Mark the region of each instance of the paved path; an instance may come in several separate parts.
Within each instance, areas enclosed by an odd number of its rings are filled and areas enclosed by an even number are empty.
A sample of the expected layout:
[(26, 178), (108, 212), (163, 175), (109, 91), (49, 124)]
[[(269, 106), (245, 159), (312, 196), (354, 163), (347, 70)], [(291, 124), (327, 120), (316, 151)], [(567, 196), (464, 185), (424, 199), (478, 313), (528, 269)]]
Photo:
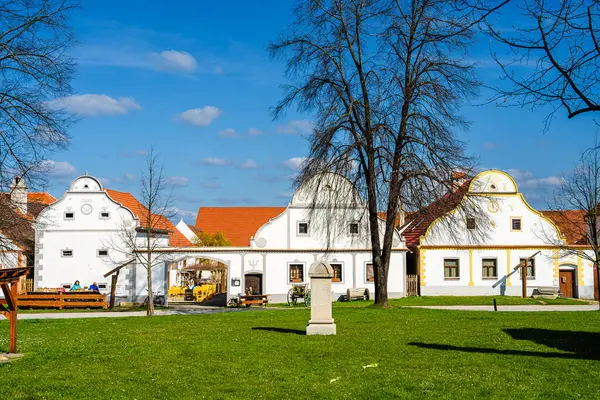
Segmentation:
[[(90, 318), (103, 318), (126, 317), (137, 317), (146, 316), (146, 311), (119, 311), (115, 312), (60, 312), (38, 313), (18, 313), (18, 320), (45, 319), (67, 319)], [(229, 312), (239, 312), (246, 311), (246, 309), (205, 308), (199, 309), (160, 310), (155, 311), (155, 316), (184, 315), (207, 314)], [(6, 319), (0, 315), (0, 320)]]
[[(521, 312), (557, 311), (596, 311), (599, 309), (598, 305), (515, 305), (511, 306), (498, 306), (498, 311)], [(494, 311), (493, 306), (476, 306), (474, 305), (470, 306), (464, 305), (466, 306), (403, 306), (407, 308), (424, 308), (431, 309), (452, 310), (475, 311)]]

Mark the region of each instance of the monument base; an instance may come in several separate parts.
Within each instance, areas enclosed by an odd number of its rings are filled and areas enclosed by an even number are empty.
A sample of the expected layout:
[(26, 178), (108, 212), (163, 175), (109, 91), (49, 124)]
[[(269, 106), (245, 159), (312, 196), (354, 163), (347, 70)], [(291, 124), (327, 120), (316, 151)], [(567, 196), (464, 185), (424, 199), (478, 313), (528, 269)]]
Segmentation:
[(336, 335), (336, 323), (320, 324), (311, 324), (310, 322), (306, 329), (306, 335)]

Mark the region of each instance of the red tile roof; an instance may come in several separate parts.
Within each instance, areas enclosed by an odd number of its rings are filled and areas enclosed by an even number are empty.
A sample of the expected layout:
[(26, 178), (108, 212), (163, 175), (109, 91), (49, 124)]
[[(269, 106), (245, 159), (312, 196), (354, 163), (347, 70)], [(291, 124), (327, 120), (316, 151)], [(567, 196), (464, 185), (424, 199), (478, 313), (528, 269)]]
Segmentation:
[[(108, 195), (115, 201), (131, 210), (132, 212), (140, 221), (142, 227), (148, 218), (148, 209), (142, 204), (130, 193), (117, 191), (109, 189), (105, 189)], [(192, 244), (166, 217), (157, 215), (152, 215), (152, 228), (166, 230), (170, 232), (169, 242), (170, 246), (177, 247), (183, 247), (192, 246)]]
[(457, 207), (467, 193), (471, 180), (467, 180), (454, 192), (450, 192), (440, 199), (430, 204), (423, 209), (413, 213), (407, 213), (406, 218), (406, 222), (400, 229), (406, 241), (407, 248), (413, 248), (419, 245), (420, 238), (424, 235), (431, 224), (438, 218), (446, 214)]
[(38, 203), (42, 204), (47, 205), (54, 203), (56, 200), (56, 198), (50, 194), (46, 192), (28, 192), (27, 195), (27, 199), (28, 203)]
[(563, 210), (561, 211), (541, 211), (542, 214), (553, 221), (565, 236), (567, 244), (571, 244), (584, 245), (588, 243), (587, 238), (587, 234), (588, 228), (585, 219), (586, 212), (583, 210)]
[(198, 213), (196, 223), (196, 228), (211, 234), (222, 232), (226, 238), (230, 240), (233, 246), (250, 246), (250, 239), (263, 224), (285, 211), (286, 207), (200, 207)]

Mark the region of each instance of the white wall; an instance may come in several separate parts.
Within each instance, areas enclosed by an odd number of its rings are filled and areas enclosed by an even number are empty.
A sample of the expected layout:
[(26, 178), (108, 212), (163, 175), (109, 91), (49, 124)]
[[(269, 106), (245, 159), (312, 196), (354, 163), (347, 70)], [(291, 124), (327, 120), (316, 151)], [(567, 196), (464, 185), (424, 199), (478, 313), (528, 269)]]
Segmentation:
[[(110, 284), (110, 278), (103, 278), (104, 274), (130, 258), (126, 244), (123, 240), (123, 226), (135, 228), (136, 220), (131, 212), (112, 200), (102, 189), (100, 183), (91, 177), (80, 177), (74, 181), (70, 188), (60, 200), (44, 209), (38, 217), (36, 229), (35, 288), (56, 288), (66, 284), (71, 284), (78, 279), (82, 287), (90, 285), (94, 282)], [(62, 256), (62, 250), (72, 250), (73, 254), (70, 258)], [(100, 257), (97, 252), (101, 249), (109, 250), (108, 256)], [(74, 219), (65, 219), (65, 212), (74, 212)], [(100, 212), (109, 212), (109, 219), (102, 218)], [(119, 295), (125, 295), (124, 288), (120, 288)]]

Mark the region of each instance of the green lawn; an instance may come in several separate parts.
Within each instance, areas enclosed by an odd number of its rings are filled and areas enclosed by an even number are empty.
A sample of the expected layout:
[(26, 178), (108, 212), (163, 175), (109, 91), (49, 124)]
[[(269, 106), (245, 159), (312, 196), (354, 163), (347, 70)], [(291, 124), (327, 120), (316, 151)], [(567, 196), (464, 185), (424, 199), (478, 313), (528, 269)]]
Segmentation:
[[(497, 299), (497, 305), (582, 305), (589, 304), (589, 302), (581, 300), (566, 298), (547, 299), (545, 298), (524, 298), (513, 296), (418, 296), (395, 299), (390, 299), (389, 304), (394, 307), (409, 306), (441, 306), (464, 305), (484, 305), (493, 306), (493, 299)], [(374, 301), (353, 301), (351, 302), (339, 301), (334, 303), (334, 307), (342, 307), (359, 308), (371, 305)], [(288, 304), (269, 304), (268, 307), (288, 307)], [(297, 306), (303, 306), (302, 301)]]
[[(309, 310), (260, 310), (243, 312), (180, 316), (65, 320), (23, 320), (19, 322), (19, 344), (25, 358), (0, 367), (2, 398), (138, 398), (174, 399), (201, 398), (286, 399), (432, 397), (437, 398), (597, 398), (600, 388), (600, 312), (546, 313), (501, 313), (448, 311), (400, 308), (380, 309), (371, 307), (355, 308), (336, 307), (334, 311), (339, 335), (331, 337), (308, 337), (303, 334), (309, 315)], [(0, 320), (0, 351), (8, 349), (8, 323)]]

